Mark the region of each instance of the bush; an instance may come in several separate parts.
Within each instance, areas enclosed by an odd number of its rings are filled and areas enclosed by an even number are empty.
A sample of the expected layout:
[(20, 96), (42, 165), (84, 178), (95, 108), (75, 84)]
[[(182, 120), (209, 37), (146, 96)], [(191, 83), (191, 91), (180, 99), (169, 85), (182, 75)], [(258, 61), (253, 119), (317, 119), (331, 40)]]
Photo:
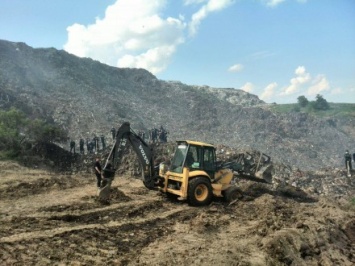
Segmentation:
[(292, 111), (295, 112), (300, 112), (301, 110), (299, 106), (294, 106), (296, 107), (293, 107)]

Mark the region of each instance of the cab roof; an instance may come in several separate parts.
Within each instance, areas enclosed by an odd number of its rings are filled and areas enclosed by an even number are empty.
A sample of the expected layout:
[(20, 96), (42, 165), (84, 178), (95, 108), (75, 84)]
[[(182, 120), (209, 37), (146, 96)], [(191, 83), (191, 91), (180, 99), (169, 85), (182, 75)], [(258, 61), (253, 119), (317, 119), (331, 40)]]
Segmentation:
[(179, 143), (185, 142), (185, 143), (197, 146), (203, 146), (210, 147), (214, 147), (214, 145), (202, 142), (195, 141), (189, 140), (181, 140), (176, 142)]

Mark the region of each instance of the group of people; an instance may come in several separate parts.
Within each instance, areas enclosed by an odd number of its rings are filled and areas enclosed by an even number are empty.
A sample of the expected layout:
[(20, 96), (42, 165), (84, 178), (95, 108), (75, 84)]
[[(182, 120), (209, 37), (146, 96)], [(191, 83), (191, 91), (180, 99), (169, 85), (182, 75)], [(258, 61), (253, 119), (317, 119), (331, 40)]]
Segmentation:
[[(79, 150), (80, 154), (84, 154), (85, 153), (85, 149), (84, 148), (86, 143), (87, 154), (94, 153), (100, 150), (104, 150), (106, 147), (106, 143), (104, 134), (99, 137), (95, 135), (92, 139), (88, 138), (86, 140), (86, 142), (85, 142), (83, 138), (80, 138), (79, 143)], [(76, 142), (72, 139), (70, 142), (70, 153), (76, 154)]]
[(167, 142), (167, 135), (170, 133), (162, 126), (159, 127), (161, 128), (154, 128), (150, 129), (148, 133), (149, 135), (149, 140), (151, 143), (162, 142)]
[(355, 153), (354, 153), (351, 155), (347, 149), (344, 156), (346, 169), (352, 170), (352, 159), (355, 163)]
[[(149, 130), (147, 135), (145, 130), (139, 130), (137, 134), (143, 141), (148, 141), (151, 143), (163, 142), (167, 142), (167, 135), (170, 133), (162, 126), (159, 127), (161, 128), (153, 128)], [(114, 140), (116, 136), (116, 129), (113, 127), (111, 130), (112, 139)]]
[[(88, 138), (87, 137), (86, 141), (82, 138), (80, 138), (79, 143), (79, 150), (80, 154), (85, 154), (85, 143), (86, 145), (87, 154), (95, 153), (106, 148), (106, 142), (105, 137), (102, 133), (99, 138), (96, 134), (92, 139)], [(167, 142), (167, 135), (170, 133), (162, 126), (159, 128), (153, 128), (148, 131), (148, 139), (145, 130), (140, 130), (137, 134), (145, 141), (147, 140), (151, 143), (163, 142)], [(70, 139), (70, 152), (74, 154), (76, 153), (76, 143), (74, 139)], [(110, 131), (113, 141), (115, 140), (117, 132), (113, 126)]]

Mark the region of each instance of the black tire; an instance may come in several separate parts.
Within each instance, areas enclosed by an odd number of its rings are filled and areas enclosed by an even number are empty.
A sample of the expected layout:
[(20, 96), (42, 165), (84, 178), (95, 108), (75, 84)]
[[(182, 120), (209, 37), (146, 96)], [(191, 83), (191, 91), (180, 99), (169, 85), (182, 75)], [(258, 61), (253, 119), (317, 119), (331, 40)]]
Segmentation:
[(241, 199), (243, 196), (242, 191), (238, 188), (236, 186), (232, 186), (230, 187), (224, 191), (223, 192), (224, 198), (226, 202), (231, 202), (235, 200)]
[(206, 178), (202, 177), (197, 177), (189, 181), (188, 188), (188, 200), (190, 205), (193, 206), (204, 206), (210, 204), (213, 196), (212, 189), (210, 181)]

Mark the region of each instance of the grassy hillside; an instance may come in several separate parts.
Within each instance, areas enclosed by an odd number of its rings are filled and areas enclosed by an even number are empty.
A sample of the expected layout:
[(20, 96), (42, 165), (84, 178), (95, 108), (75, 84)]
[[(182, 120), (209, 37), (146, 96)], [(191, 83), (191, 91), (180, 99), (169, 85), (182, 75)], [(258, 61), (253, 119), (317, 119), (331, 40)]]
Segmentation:
[(330, 109), (326, 110), (316, 110), (310, 107), (310, 105), (306, 106), (307, 107), (300, 108), (299, 104), (297, 103), (293, 103), (295, 104), (280, 104), (270, 105), (270, 110), (277, 113), (278, 113), (301, 112), (311, 114), (317, 117), (325, 117), (348, 118), (355, 118), (355, 103), (329, 103)]

